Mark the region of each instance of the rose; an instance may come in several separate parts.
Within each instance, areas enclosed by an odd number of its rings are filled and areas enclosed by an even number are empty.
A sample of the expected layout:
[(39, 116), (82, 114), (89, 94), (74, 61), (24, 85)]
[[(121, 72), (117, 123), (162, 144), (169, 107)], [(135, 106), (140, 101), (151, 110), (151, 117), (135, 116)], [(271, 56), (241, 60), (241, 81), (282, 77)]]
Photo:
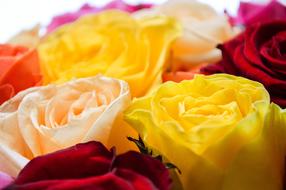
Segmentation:
[(137, 21), (127, 14), (119, 11), (108, 11), (93, 15), (86, 16), (71, 24), (63, 26), (53, 33), (52, 33), (40, 44), (39, 49), (42, 66), (44, 74), (44, 80), (45, 84), (52, 82), (63, 82), (71, 79), (95, 75), (99, 73), (124, 80), (128, 82), (133, 96), (141, 96), (148, 92), (153, 86), (160, 82), (162, 72), (165, 65), (166, 59), (169, 54), (169, 46), (174, 39), (179, 35), (180, 29), (179, 25), (172, 19), (165, 17), (155, 17), (143, 19)]
[(32, 189), (39, 189), (43, 190), (48, 189), (59, 189), (63, 190), (68, 189), (91, 189), (134, 190), (169, 190), (171, 182), (168, 171), (161, 162), (151, 157), (132, 151), (116, 156), (113, 148), (110, 152), (101, 143), (92, 141), (84, 144), (78, 144), (72, 147), (56, 152), (42, 156), (37, 157), (28, 163), (11, 185), (5, 189), (21, 189), (25, 190)]
[[(137, 134), (132, 134), (133, 130), (124, 124), (122, 117), (122, 111), (130, 104), (130, 92), (126, 82), (120, 80), (99, 76), (86, 78), (71, 81), (60, 85), (53, 85), (31, 88), (18, 94), (0, 107), (0, 145), (7, 147), (28, 159), (73, 145), (77, 143), (90, 141), (91, 140), (96, 140), (100, 141), (109, 147), (116, 145), (119, 151), (124, 151), (130, 149), (130, 143), (126, 140), (126, 136), (132, 136)], [(10, 156), (12, 159), (7, 159), (11, 162), (11, 166), (18, 165), (16, 160), (12, 160), (14, 156)], [(18, 171), (10, 171), (14, 168), (8, 168), (4, 171), (12, 175)], [(2, 155), (7, 155), (7, 151), (0, 150)]]
[(214, 65), (210, 65), (201, 69), (201, 72), (205, 74), (209, 74), (221, 72), (245, 77), (262, 83), (269, 92), (271, 97), (271, 100), (282, 107), (286, 107), (286, 85), (285, 70), (286, 64), (284, 51), (286, 50), (286, 21), (275, 21), (254, 25), (246, 29), (246, 31), (234, 39), (220, 46), (223, 54), (223, 60)]
[(39, 34), (40, 27), (39, 23), (37, 26), (36, 24), (33, 28), (26, 30), (24, 30), (13, 36), (9, 39), (7, 43), (10, 44), (20, 45), (23, 46), (31, 48), (35, 48), (39, 43), (41, 38)]
[(179, 82), (183, 80), (189, 80), (194, 78), (195, 74), (198, 74), (196, 73), (191, 71), (189, 72), (183, 72), (180, 71), (176, 72), (171, 72), (167, 73), (169, 72), (163, 74), (162, 76), (163, 82), (170, 81)]
[(236, 17), (230, 17), (232, 23), (236, 25), (240, 25), (249, 26), (256, 23), (261, 22), (270, 21), (276, 19), (284, 19), (286, 16), (286, 7), (282, 4), (275, 0), (271, 0), (268, 4), (260, 4), (248, 2), (240, 2), (238, 12)]
[(54, 17), (51, 22), (47, 27), (47, 32), (49, 33), (51, 32), (62, 25), (72, 22), (76, 20), (82, 16), (88, 14), (94, 14), (105, 10), (114, 9), (118, 9), (122, 11), (131, 12), (133, 12), (144, 8), (148, 8), (152, 6), (150, 4), (146, 4), (130, 5), (121, 0), (115, 0), (111, 2), (102, 7), (95, 7), (91, 6), (88, 4), (84, 4), (78, 11), (70, 13), (67, 13), (60, 15)]
[(1, 67), (0, 74), (0, 105), (5, 101), (12, 97), (20, 91), (33, 86), (40, 84), (41, 79), (38, 56), (36, 51), (25, 47), (19, 46), (14, 46), (6, 44), (2, 44), (0, 47), (0, 69)]
[(139, 11), (134, 13), (134, 17), (141, 18), (150, 15), (162, 14), (170, 16), (178, 20), (183, 25), (183, 35), (176, 40), (172, 47), (172, 59), (173, 69), (177, 70), (186, 69), (191, 69), (203, 63), (214, 63), (222, 58), (220, 50), (216, 48), (217, 44), (224, 42), (233, 37), (236, 32), (232, 29), (225, 16), (217, 14), (214, 9), (208, 5), (194, 0), (170, 0), (165, 3), (156, 7), (150, 9)]
[(0, 189), (1, 189), (10, 184), (13, 180), (13, 178), (6, 174), (2, 172), (0, 172)]
[(180, 83), (168, 82), (164, 83), (151, 95), (135, 100), (125, 113), (126, 121), (137, 130), (148, 147), (157, 151), (169, 161), (177, 166), (182, 172), (180, 176), (184, 189), (211, 190), (251, 190), (258, 189), (269, 190), (282, 189), (283, 179), (284, 160), (286, 151), (285, 140), (286, 112), (281, 110), (276, 104), (270, 104), (269, 95), (262, 84), (240, 77), (224, 74), (206, 76), (197, 74), (193, 80), (187, 80)]
[(188, 80), (193, 79), (195, 75), (200, 73), (200, 69), (204, 66), (208, 65), (207, 64), (203, 64), (196, 67), (195, 67), (192, 69), (185, 71), (178, 71), (164, 72), (162, 76), (163, 82), (170, 81), (179, 82), (183, 80)]

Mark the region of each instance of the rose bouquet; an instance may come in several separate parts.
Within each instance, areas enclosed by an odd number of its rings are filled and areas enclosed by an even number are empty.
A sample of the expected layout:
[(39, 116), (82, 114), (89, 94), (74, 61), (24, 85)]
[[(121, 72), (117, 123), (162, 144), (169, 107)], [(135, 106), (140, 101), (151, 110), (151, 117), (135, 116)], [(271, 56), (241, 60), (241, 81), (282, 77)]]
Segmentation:
[(282, 190), (286, 188), (286, 39), (286, 7), (278, 1), (272, 1), (267, 4), (256, 4), (242, 2), (236, 16), (216, 12), (212, 7), (195, 0), (171, 0), (159, 5), (130, 5), (120, 0), (116, 0), (102, 7), (95, 7), (85, 4), (79, 10), (54, 17), (42, 36), (39, 32), (40, 26), (21, 32), (0, 46), (0, 189), (9, 190), (63, 190), (91, 189), (98, 190)]

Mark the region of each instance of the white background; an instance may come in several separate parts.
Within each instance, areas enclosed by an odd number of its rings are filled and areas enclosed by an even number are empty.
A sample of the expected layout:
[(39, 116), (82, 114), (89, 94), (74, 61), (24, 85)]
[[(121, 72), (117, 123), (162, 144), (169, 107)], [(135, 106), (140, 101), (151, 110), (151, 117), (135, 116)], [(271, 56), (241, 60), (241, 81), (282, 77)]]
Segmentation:
[[(69, 11), (74, 11), (78, 9), (82, 4), (87, 3), (94, 5), (103, 5), (111, 1), (109, 0), (0, 0), (0, 43), (2, 43), (21, 30), (30, 28), (38, 23), (44, 27), (48, 24), (53, 16), (62, 13)], [(237, 9), (239, 4), (239, 0), (199, 0), (209, 4), (215, 8), (216, 10), (222, 12), (225, 8), (231, 13), (235, 13)], [(167, 0), (124, 0), (129, 3), (134, 4), (141, 2), (149, 3), (153, 3), (157, 4), (162, 3)]]

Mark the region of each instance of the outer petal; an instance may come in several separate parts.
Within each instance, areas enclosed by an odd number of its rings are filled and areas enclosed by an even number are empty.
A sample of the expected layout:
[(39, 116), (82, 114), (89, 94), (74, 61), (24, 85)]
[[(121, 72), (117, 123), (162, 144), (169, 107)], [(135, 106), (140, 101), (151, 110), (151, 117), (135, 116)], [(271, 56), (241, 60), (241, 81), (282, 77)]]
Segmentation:
[(114, 162), (114, 166), (112, 167), (119, 167), (128, 170), (133, 171), (133, 173), (136, 173), (141, 175), (144, 176), (149, 179), (154, 186), (161, 190), (166, 190), (170, 189), (171, 181), (168, 170), (167, 171), (165, 167), (160, 161), (150, 157), (150, 156), (143, 155), (137, 152), (131, 151), (130, 151), (126, 153), (118, 156), (117, 157)]
[(0, 99), (0, 103), (2, 103), (14, 96), (15, 94), (13, 86), (9, 84), (4, 84), (6, 85), (1, 85), (0, 88), (0, 95), (1, 93)]
[[(78, 144), (72, 147), (49, 154), (42, 156), (36, 158), (30, 161), (20, 173), (15, 181), (15, 184), (21, 184), (30, 183), (38, 181), (57, 179), (70, 179), (81, 178), (93, 176), (102, 175), (108, 172), (111, 166), (112, 159), (115, 155), (111, 152), (106, 149), (101, 143), (97, 142), (91, 142), (84, 144)], [(66, 158), (70, 158), (67, 161)]]
[(41, 82), (41, 77), (39, 61), (37, 51), (34, 49), (29, 49), (25, 47), (21, 46), (13, 46), (6, 44), (2, 44), (0, 47), (0, 68), (1, 66), (0, 75), (0, 90), (1, 94), (0, 103), (1, 104), (7, 100), (12, 97), (20, 91), (40, 84)]
[(236, 18), (232, 18), (234, 23), (235, 24), (239, 24), (247, 26), (263, 21), (268, 21), (276, 19), (284, 19), (286, 15), (286, 7), (278, 1), (276, 0), (270, 0), (268, 4), (264, 5), (265, 4), (259, 4), (248, 2), (240, 2), (239, 8), (238, 11), (238, 15)]
[(27, 30), (24, 30), (17, 34), (8, 40), (10, 41), (6, 42), (10, 44), (20, 45), (31, 48), (35, 48), (38, 44), (40, 41), (40, 34), (39, 36), (40, 25), (36, 25), (32, 28)]
[(134, 190), (133, 186), (127, 181), (111, 173), (108, 173), (108, 174), (101, 176), (92, 177), (80, 179), (73, 179), (61, 180), (63, 179), (47, 180), (29, 183), (21, 185), (13, 184), (5, 189), (3, 190), (12, 190), (10, 189), (17, 190), (51, 190), (49, 189), (58, 190), (80, 190), (84, 189), (101, 190)]
[(111, 2), (102, 7), (95, 7), (91, 6), (88, 4), (84, 4), (78, 11), (70, 13), (67, 13), (60, 15), (54, 17), (51, 22), (47, 27), (47, 32), (49, 33), (53, 31), (62, 25), (67, 24), (76, 20), (82, 16), (86, 15), (87, 14), (95, 14), (102, 11), (112, 9), (118, 9), (122, 11), (131, 12), (133, 12), (142, 9), (151, 7), (151, 5), (150, 4), (146, 4), (130, 5), (121, 0), (115, 0)]
[(5, 173), (4, 173), (0, 171), (0, 189), (2, 189), (8, 185), (13, 181), (13, 178)]
[(14, 177), (16, 177), (21, 169), (27, 164), (29, 160), (21, 155), (4, 146), (5, 145), (0, 145), (0, 172), (4, 172)]
[(82, 144), (80, 144), (49, 154), (35, 158), (28, 163), (20, 173), (13, 183), (4, 189), (24, 189), (26, 190), (31, 189), (35, 190), (39, 189), (66, 189), (75, 190), (79, 189), (110, 190), (170, 190), (170, 179), (168, 171), (162, 163), (158, 160), (149, 156), (140, 154), (140, 153), (131, 151), (127, 153), (117, 156), (115, 154), (115, 149), (108, 150), (99, 142), (93, 142), (95, 141)]
[(285, 164), (285, 152), (286, 116), (286, 112), (276, 105), (272, 104), (265, 118), (264, 126), (260, 134), (248, 144), (243, 147), (227, 170), (225, 176), (222, 189), (227, 190), (242, 190), (240, 189), (249, 190), (257, 189), (270, 190), (279, 190), (283, 188), (283, 177), (285, 174), (284, 168)]

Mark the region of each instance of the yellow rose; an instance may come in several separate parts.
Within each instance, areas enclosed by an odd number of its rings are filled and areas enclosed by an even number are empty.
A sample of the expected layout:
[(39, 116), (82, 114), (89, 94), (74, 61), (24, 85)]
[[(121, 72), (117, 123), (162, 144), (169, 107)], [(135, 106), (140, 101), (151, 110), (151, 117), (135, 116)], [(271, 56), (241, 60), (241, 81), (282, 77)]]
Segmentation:
[[(133, 134), (134, 130), (123, 122), (123, 111), (131, 102), (130, 91), (126, 82), (120, 80), (99, 76), (95, 77), (78, 79), (59, 85), (51, 85), (31, 88), (21, 92), (11, 99), (0, 106), (0, 161), (7, 159), (5, 172), (13, 175), (23, 166), (22, 161), (18, 159), (14, 159), (15, 152), (27, 159), (75, 145), (75, 144), (94, 140), (99, 141), (109, 147), (115, 146), (119, 152), (123, 152), (132, 148), (132, 144), (125, 137)], [(0, 165), (0, 171), (4, 168)]]
[(133, 96), (141, 96), (148, 92), (160, 79), (167, 58), (169, 54), (169, 47), (171, 43), (180, 33), (180, 25), (173, 19), (161, 16), (137, 20), (133, 19), (129, 14), (117, 11), (107, 11), (95, 15), (91, 15), (83, 17), (75, 22), (64, 26), (47, 36), (39, 46), (39, 52), (42, 63), (42, 69), (44, 73), (44, 83), (47, 84), (53, 82), (64, 82), (74, 78), (78, 78), (95, 75), (99, 73), (124, 80), (128, 82)]
[(161, 85), (152, 95), (135, 100), (125, 113), (126, 120), (138, 131), (142, 138), (150, 147), (159, 152), (170, 162), (176, 165), (183, 172), (179, 176), (185, 190), (254, 190), (258, 189), (269, 190), (282, 189), (283, 183), (285, 148), (285, 137), (286, 113), (274, 104), (270, 104), (269, 95), (262, 84), (240, 77), (224, 74), (218, 74), (209, 76), (196, 75), (194, 79), (180, 83), (168, 82)]
[(133, 14), (137, 18), (145, 18), (151, 15), (156, 15), (160, 14), (172, 17), (178, 20), (183, 25), (183, 35), (177, 39), (172, 47), (173, 54), (173, 58), (172, 62), (175, 69), (183, 67), (187, 69), (190, 69), (204, 63), (213, 63), (221, 59), (221, 51), (215, 47), (218, 45), (233, 37), (236, 32), (232, 29), (225, 15), (218, 14), (213, 8), (206, 4), (204, 4), (195, 0), (170, 0), (160, 6), (156, 6), (152, 9), (144, 9)]

